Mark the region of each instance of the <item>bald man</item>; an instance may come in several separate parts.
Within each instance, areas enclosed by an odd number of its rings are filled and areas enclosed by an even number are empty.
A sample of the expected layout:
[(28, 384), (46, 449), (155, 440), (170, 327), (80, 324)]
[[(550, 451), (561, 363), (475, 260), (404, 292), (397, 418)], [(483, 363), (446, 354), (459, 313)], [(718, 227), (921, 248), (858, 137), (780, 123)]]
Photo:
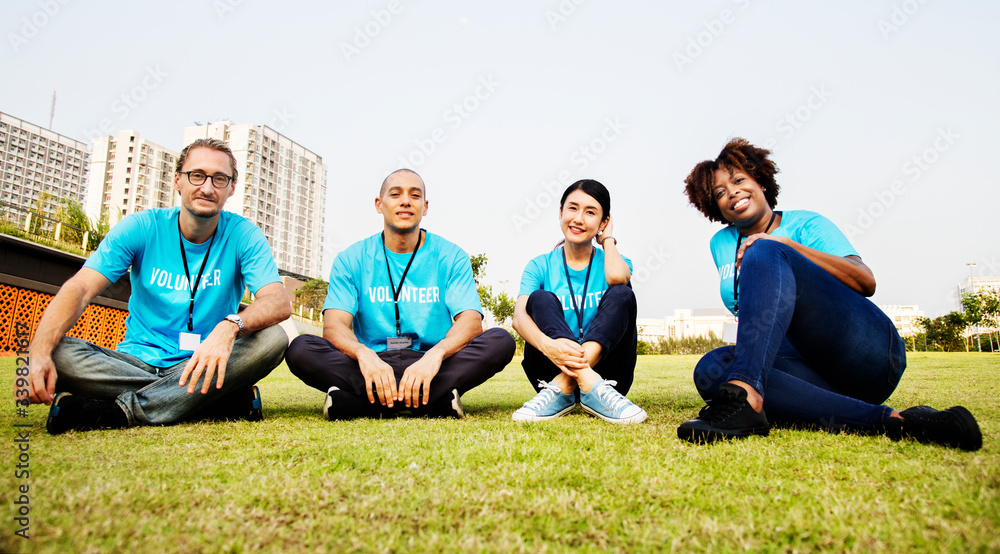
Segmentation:
[(500, 328), (482, 331), (482, 309), (468, 254), (454, 244), (419, 227), (428, 210), (425, 185), (419, 174), (403, 168), (390, 174), (383, 182), (374, 206), (385, 222), (383, 231), (359, 242), (340, 253), (333, 264), (324, 311), (324, 336), (302, 335), (291, 343), (285, 357), (290, 370), (307, 384), (326, 393), (323, 414), (329, 420), (387, 417), (406, 412), (416, 415), (463, 418), (460, 396), (502, 370), (512, 359), (516, 344), (508, 332)]

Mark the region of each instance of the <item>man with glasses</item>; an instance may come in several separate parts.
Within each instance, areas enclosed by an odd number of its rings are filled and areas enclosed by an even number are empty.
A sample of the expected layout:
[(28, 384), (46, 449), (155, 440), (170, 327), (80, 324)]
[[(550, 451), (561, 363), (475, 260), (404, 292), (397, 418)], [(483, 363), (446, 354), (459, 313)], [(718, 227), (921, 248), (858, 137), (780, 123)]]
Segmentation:
[(415, 172), (404, 168), (391, 173), (384, 181), (374, 207), (384, 220), (384, 230), (355, 244), (339, 254), (333, 264), (324, 310), (324, 336), (300, 335), (289, 346), (286, 360), (290, 370), (307, 384), (325, 393), (323, 415), (329, 420), (393, 416), (405, 411), (418, 415), (461, 418), (465, 415), (459, 397), (503, 369), (511, 361), (516, 345), (509, 333), (500, 327), (483, 332), (481, 304), (468, 255), (456, 245), (419, 227), (428, 207), (424, 182)]
[[(262, 231), (245, 218), (222, 209), (233, 192), (238, 174), (232, 151), (222, 141), (201, 138), (184, 148), (177, 162), (173, 188), (180, 194), (181, 207), (146, 210), (127, 216), (112, 229), (77, 274), (67, 281), (45, 309), (29, 348), (29, 402), (51, 404), (47, 425), (49, 433), (172, 423), (200, 418), (258, 420), (262, 418), (261, 397), (255, 384), (281, 362), (288, 338), (277, 324), (290, 316), (290, 303)], [(129, 270), (132, 289), (125, 338), (114, 351), (66, 335), (94, 297)], [(236, 314), (246, 286), (256, 295), (253, 304)]]

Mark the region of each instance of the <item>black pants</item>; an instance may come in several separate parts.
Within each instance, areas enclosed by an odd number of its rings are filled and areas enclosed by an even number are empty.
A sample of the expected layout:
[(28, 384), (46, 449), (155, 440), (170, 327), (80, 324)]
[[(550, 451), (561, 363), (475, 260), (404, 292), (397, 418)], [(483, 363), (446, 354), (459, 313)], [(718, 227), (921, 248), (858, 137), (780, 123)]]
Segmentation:
[[(608, 288), (602, 297), (595, 316), (581, 342), (598, 342), (602, 348), (602, 358), (593, 369), (604, 379), (618, 382), (614, 387), (622, 395), (627, 394), (633, 382), (637, 356), (636, 300), (632, 289), (624, 285), (615, 285)], [(560, 338), (577, 339), (564, 319), (562, 302), (551, 292), (537, 289), (529, 297), (526, 307), (528, 315), (545, 335), (553, 339)], [(522, 366), (529, 380), (536, 390), (541, 390), (538, 381), (549, 382), (560, 373), (560, 369), (535, 347), (525, 343), (525, 351)]]
[[(442, 362), (439, 372), (432, 380), (428, 405), (434, 405), (436, 401), (448, 397), (453, 389), (457, 389), (460, 395), (481, 384), (500, 371), (511, 361), (515, 348), (515, 342), (508, 332), (501, 328), (492, 328), (478, 335), (459, 351)], [(326, 339), (313, 335), (301, 335), (292, 341), (286, 353), (286, 361), (290, 371), (308, 385), (325, 392), (333, 385), (368, 402), (364, 379), (357, 361), (339, 351)], [(423, 352), (402, 349), (377, 353), (379, 357), (393, 368), (398, 386), (405, 370), (423, 356)], [(399, 403), (391, 410), (382, 408), (376, 399), (376, 406), (387, 412), (402, 410), (403, 403)], [(417, 414), (426, 407), (422, 405), (412, 411)]]

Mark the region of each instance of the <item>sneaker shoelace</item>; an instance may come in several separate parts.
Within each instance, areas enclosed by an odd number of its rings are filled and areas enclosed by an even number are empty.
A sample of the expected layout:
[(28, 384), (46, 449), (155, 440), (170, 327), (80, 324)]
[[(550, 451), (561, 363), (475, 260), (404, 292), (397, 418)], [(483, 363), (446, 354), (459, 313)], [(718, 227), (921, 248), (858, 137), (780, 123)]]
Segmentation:
[(612, 411), (617, 413), (631, 402), (612, 387), (618, 383), (615, 381), (606, 381), (596, 391), (599, 399), (609, 407)]
[(712, 404), (708, 404), (699, 411), (699, 419), (707, 416), (712, 421), (725, 421), (741, 410), (742, 406), (738, 401), (738, 395), (726, 393), (713, 399)]
[(541, 390), (537, 396), (525, 403), (524, 408), (532, 409), (537, 411), (554, 400), (559, 394), (562, 394), (562, 390), (557, 386), (540, 380), (539, 383)]

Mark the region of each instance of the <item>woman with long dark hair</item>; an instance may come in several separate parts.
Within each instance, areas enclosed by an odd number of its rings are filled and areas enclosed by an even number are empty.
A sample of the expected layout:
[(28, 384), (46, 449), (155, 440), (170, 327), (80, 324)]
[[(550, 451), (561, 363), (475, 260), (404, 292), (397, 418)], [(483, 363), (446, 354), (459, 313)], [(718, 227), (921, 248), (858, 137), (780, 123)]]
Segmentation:
[(580, 180), (568, 187), (560, 199), (559, 218), (564, 239), (557, 248), (530, 261), (523, 274), (513, 319), (513, 327), (525, 339), (524, 372), (539, 393), (513, 414), (514, 421), (539, 421), (565, 415), (579, 404), (587, 413), (614, 423), (639, 423), (646, 419), (647, 413), (625, 397), (633, 382), (637, 340), (635, 297), (630, 286), (631, 262), (619, 253), (613, 231), (610, 195), (602, 184), (593, 180)]

